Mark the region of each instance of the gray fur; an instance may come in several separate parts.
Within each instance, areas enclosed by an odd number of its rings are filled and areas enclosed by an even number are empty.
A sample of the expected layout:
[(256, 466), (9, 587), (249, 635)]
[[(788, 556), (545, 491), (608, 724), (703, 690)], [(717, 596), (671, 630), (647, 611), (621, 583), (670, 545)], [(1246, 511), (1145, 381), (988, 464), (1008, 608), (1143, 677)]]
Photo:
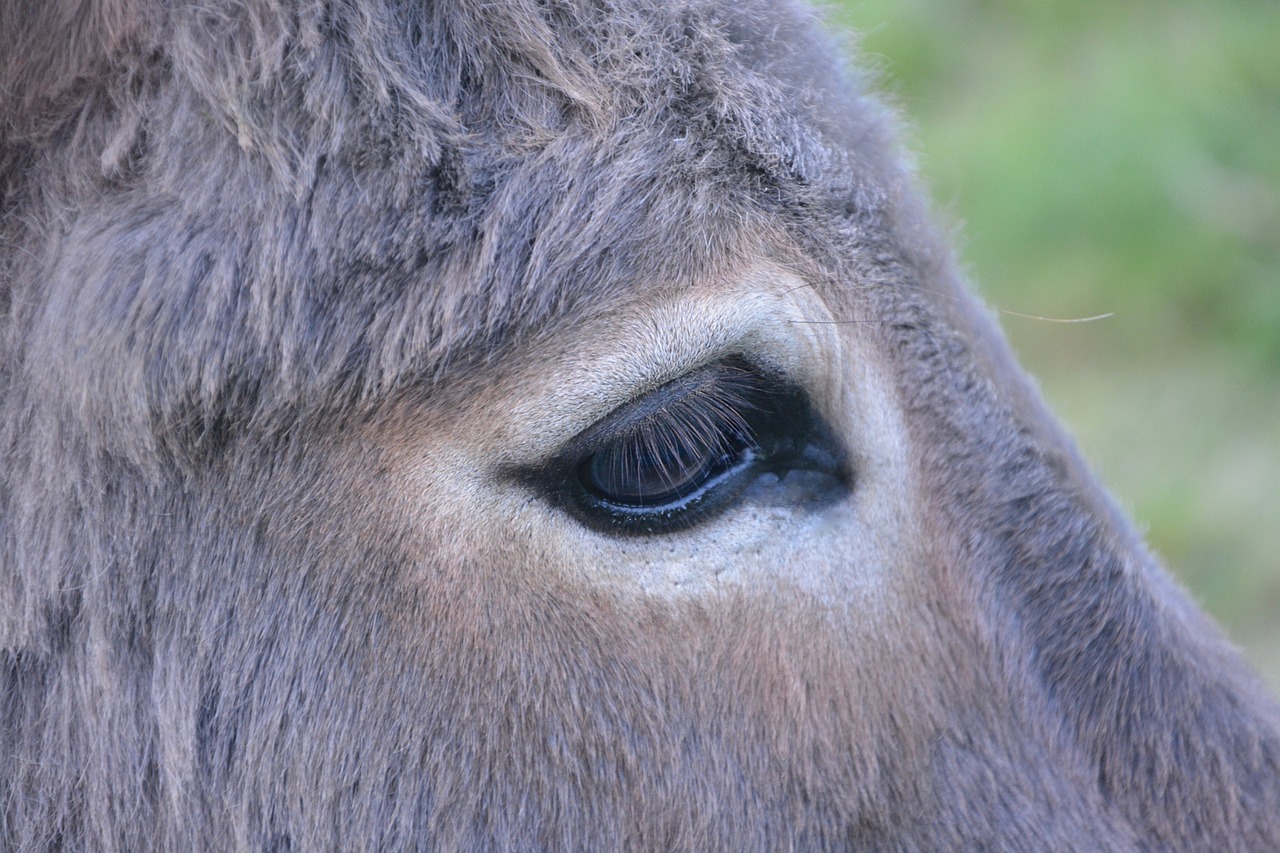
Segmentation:
[[(16, 850), (363, 849), (1280, 849), (1280, 721), (1258, 681), (1157, 565), (1096, 485), (965, 290), (893, 142), (893, 120), (802, 8), (779, 2), (250, 0), (235, 3), (0, 0), (0, 756), (0, 845)], [(689, 638), (701, 614), (656, 610), (643, 625), (571, 590), (492, 586), (493, 608), (473, 612), (407, 583), (403, 517), (349, 497), (353, 482), (373, 489), (384, 458), (345, 437), (385, 423), (392, 406), (454, 392), (504, 353), (653, 282), (691, 281), (755, 252), (771, 234), (842, 304), (878, 319), (871, 334), (893, 361), (928, 492), (937, 580), (917, 602), (935, 641), (856, 694), (850, 664), (814, 630), (802, 643), (763, 616)], [(779, 708), (742, 708), (727, 700), (739, 678), (786, 679), (786, 666), (808, 675), (832, 714), (800, 727)], [(779, 661), (739, 660), (727, 652), (744, 631), (778, 631)]]

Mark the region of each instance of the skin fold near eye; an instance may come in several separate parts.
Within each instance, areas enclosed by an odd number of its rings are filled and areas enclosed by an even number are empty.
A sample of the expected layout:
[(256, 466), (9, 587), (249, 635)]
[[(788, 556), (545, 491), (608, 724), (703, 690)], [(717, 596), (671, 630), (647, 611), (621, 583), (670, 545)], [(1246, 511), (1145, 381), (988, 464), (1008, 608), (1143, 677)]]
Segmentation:
[(842, 470), (844, 454), (828, 426), (817, 415), (803, 391), (780, 378), (762, 372), (738, 356), (695, 370), (619, 408), (571, 441), (541, 476), (551, 499), (587, 525), (611, 533), (664, 533), (697, 524), (734, 505), (749, 494), (755, 499), (807, 504), (847, 492), (847, 477)]

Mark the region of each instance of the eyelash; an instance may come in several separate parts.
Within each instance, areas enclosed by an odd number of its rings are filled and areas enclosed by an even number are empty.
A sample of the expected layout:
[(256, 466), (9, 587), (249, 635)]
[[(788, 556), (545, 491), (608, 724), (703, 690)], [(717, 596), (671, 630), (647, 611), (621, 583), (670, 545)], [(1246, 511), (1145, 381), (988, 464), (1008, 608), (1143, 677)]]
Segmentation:
[(654, 411), (643, 413), (633, 424), (622, 426), (601, 447), (577, 465), (578, 479), (587, 490), (616, 513), (639, 515), (682, 510), (701, 499), (706, 491), (749, 463), (760, 449), (749, 416), (760, 411), (761, 380), (758, 374), (725, 363), (709, 373), (698, 373), (683, 382), (676, 395)]
[[(766, 474), (773, 474), (771, 482), (778, 485), (792, 469), (818, 475), (818, 487), (806, 480), (799, 488), (806, 503), (812, 491), (842, 495), (847, 488), (838, 442), (798, 388), (762, 372), (739, 356), (694, 371), (616, 410), (571, 442), (540, 476), (550, 497), (587, 525), (611, 533), (652, 534), (670, 532), (699, 523), (732, 504), (743, 491)], [(788, 489), (774, 489), (778, 496), (794, 502), (798, 490), (793, 483)]]

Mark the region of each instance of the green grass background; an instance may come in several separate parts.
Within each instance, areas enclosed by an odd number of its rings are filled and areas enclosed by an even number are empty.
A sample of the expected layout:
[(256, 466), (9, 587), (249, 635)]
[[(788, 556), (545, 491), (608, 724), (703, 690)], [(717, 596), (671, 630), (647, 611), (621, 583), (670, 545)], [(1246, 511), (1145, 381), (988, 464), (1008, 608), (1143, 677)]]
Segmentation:
[[(943, 214), (962, 224), (961, 256), (981, 296), (996, 310), (1015, 349), (1099, 473), (1176, 574), (1280, 691), (1280, 4), (1274, 0), (1154, 0), (1120, 3), (1025, 0), (848, 0), (828, 6), (835, 23), (859, 31), (861, 50), (883, 73), (885, 86), (907, 115), (921, 170)], [(1113, 314), (1093, 322), (1059, 323), (1022, 317), (1081, 318)]]

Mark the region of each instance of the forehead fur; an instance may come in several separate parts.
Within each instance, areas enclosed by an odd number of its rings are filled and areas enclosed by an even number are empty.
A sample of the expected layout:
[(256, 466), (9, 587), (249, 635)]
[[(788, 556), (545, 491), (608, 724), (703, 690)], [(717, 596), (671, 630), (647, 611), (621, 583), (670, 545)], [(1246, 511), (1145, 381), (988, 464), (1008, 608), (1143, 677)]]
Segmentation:
[(267, 417), (273, 408), (372, 401), (411, 381), (428, 386), (450, 369), (490, 357), (511, 341), (623, 292), (657, 283), (677, 286), (785, 241), (787, 233), (874, 231), (896, 182), (883, 110), (869, 100), (803, 11), (785, 3), (608, 3), (281, 2), (226, 4), (50, 4), (6, 15), (3, 38), (23, 57), (3, 78), (5, 238), (15, 248), (1, 274), (34, 290), (14, 295), (12, 340), (44, 387), (97, 390), (67, 404), (108, 436), (115, 423), (131, 436), (180, 421), (200, 433), (225, 416)]

